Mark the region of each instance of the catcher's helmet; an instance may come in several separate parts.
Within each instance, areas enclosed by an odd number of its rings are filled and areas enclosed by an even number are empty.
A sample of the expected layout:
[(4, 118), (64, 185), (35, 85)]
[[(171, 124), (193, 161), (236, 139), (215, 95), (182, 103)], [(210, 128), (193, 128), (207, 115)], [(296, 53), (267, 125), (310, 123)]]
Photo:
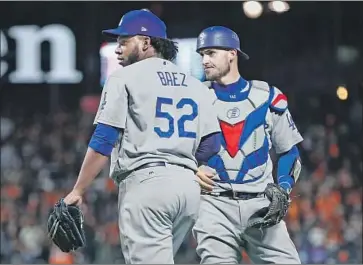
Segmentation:
[(102, 33), (111, 37), (117, 38), (119, 36), (130, 36), (141, 35), (158, 38), (165, 39), (167, 38), (166, 30), (166, 26), (164, 22), (158, 17), (147, 9), (143, 9), (137, 10), (130, 11), (123, 16), (120, 21), (118, 27), (113, 29), (103, 30)]
[(213, 26), (203, 30), (199, 35), (197, 41), (197, 47), (196, 51), (198, 52), (202, 49), (207, 48), (219, 48), (232, 49), (236, 49), (241, 56), (245, 59), (249, 59), (249, 56), (245, 53), (241, 51), (240, 46), (240, 41), (238, 36), (235, 32), (228, 28), (221, 26)]

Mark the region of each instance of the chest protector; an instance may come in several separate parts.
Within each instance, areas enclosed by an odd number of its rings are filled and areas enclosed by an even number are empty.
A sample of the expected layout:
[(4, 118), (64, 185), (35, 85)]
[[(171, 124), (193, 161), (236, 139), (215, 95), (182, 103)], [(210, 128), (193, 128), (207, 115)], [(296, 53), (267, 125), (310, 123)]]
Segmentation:
[(214, 105), (218, 113), (218, 117), (222, 133), (222, 146), (220, 152), (209, 159), (208, 166), (216, 170), (219, 178), (218, 182), (223, 183), (235, 183), (241, 184), (256, 181), (264, 176), (265, 171), (268, 165), (271, 161), (269, 157), (269, 151), (270, 147), (269, 134), (267, 130), (268, 126), (266, 119), (267, 114), (274, 95), (274, 90), (266, 82), (260, 81), (248, 81), (246, 87), (239, 88), (234, 91), (229, 91), (221, 89), (214, 89), (214, 83), (208, 82), (204, 83), (210, 87), (216, 98)]

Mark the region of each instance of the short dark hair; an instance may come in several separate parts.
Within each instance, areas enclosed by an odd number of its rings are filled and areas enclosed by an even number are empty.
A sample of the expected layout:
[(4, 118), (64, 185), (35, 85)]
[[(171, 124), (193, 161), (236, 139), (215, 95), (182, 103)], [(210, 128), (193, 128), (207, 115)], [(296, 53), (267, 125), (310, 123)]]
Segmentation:
[(173, 61), (175, 60), (177, 56), (178, 50), (177, 42), (167, 39), (163, 39), (159, 38), (151, 37), (151, 44), (154, 48), (158, 54), (160, 54), (163, 58), (164, 59), (171, 61)]

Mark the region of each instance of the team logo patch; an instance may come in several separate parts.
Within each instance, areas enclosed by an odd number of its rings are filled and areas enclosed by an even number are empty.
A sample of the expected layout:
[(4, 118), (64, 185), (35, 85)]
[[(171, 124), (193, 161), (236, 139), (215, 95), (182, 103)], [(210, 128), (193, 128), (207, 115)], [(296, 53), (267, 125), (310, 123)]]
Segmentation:
[(228, 110), (227, 112), (227, 116), (229, 119), (238, 118), (240, 115), (240, 109), (236, 107), (233, 108)]
[(107, 92), (105, 92), (104, 95), (103, 100), (101, 104), (101, 110), (103, 110), (107, 102), (106, 98), (107, 96)]
[(292, 118), (291, 114), (288, 114), (287, 112), (286, 117), (289, 125), (289, 129), (290, 128), (293, 130), (297, 129), (296, 128), (296, 126)]

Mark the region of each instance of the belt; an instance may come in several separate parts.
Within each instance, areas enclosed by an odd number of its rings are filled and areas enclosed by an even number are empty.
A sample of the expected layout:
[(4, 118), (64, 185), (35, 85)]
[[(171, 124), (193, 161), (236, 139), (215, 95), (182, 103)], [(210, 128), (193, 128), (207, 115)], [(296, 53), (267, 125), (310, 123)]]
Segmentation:
[(203, 192), (203, 194), (209, 195), (217, 197), (221, 196), (223, 197), (227, 197), (231, 199), (238, 200), (247, 200), (264, 196), (264, 194), (263, 192), (257, 193), (239, 192), (231, 190), (226, 190), (228, 191), (217, 192), (213, 192), (211, 193), (207, 192)]
[(147, 163), (140, 166), (134, 169), (133, 171), (135, 171), (148, 168), (162, 166), (166, 167), (168, 164), (171, 165), (178, 166), (182, 167), (186, 169), (191, 169), (183, 165), (170, 163), (162, 162), (149, 162), (151, 163)]

